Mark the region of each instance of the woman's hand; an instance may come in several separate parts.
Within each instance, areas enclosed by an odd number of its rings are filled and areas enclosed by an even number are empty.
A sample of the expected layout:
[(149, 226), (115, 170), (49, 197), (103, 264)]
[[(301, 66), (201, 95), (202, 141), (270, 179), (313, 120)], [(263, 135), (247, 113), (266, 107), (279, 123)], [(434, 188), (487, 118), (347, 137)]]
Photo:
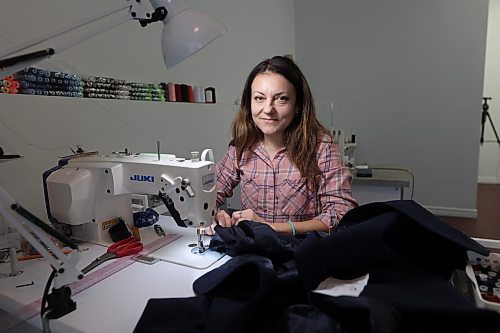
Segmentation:
[(216, 215), (215, 219), (216, 223), (224, 227), (229, 227), (233, 225), (232, 219), (226, 211), (222, 210), (220, 210)]
[(263, 223), (267, 223), (251, 209), (245, 209), (247, 210), (237, 211), (233, 212), (231, 219), (233, 225), (237, 225), (240, 222), (244, 220), (249, 220)]
[(204, 229), (207, 235), (215, 235), (214, 228), (217, 224), (223, 227), (230, 227), (234, 225), (238, 225), (238, 223), (244, 220), (250, 220), (258, 222), (265, 223), (269, 225), (274, 229), (272, 224), (266, 222), (251, 209), (245, 209), (247, 210), (238, 211), (234, 211), (230, 217), (226, 211), (222, 210), (217, 213), (215, 218), (216, 222)]
[(266, 222), (265, 220), (258, 215), (252, 210), (250, 209), (245, 209), (247, 210), (237, 211), (233, 212), (232, 217), (232, 221), (234, 225), (238, 225), (241, 221), (247, 220), (251, 220), (251, 221), (263, 223), (269, 225), (274, 231), (274, 225), (275, 224)]
[(232, 224), (232, 220), (228, 213), (224, 210), (220, 210), (216, 215), (214, 219), (216, 221), (209, 226), (205, 228), (205, 234), (210, 236), (215, 235), (215, 231), (214, 229), (216, 225), (220, 225), (224, 227), (230, 227)]
[(250, 220), (258, 222), (266, 222), (252, 210), (250, 209), (239, 211), (234, 211), (231, 216), (226, 212), (222, 210), (217, 213), (216, 218), (216, 222), (220, 225), (224, 227), (230, 227), (236, 225), (240, 222), (244, 220)]

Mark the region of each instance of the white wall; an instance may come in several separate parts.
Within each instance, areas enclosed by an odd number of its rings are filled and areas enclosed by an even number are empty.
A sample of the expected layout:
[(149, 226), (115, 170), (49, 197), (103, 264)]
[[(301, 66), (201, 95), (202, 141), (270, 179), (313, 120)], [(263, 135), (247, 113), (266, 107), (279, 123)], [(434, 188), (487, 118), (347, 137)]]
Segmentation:
[[(104, 153), (110, 153), (114, 151), (147, 152), (156, 152), (156, 141), (160, 140), (162, 153), (174, 153), (180, 157), (189, 157), (191, 151), (201, 151), (206, 148), (213, 148), (215, 159), (220, 159), (230, 138), (229, 127), (235, 111), (234, 106), (229, 104), (206, 105), (182, 103), (169, 103), (88, 99), (82, 99), (76, 102), (71, 98), (57, 97), (52, 98), (23, 95), (0, 95), (0, 104), (7, 107), (0, 108), (0, 141), (5, 150), (22, 154), (23, 158), (0, 163), (0, 184), (24, 206), (41, 218), (46, 218), (42, 182), (42, 173), (56, 166), (60, 156), (71, 155), (70, 147), (75, 149), (77, 144), (87, 151), (98, 151)], [(36, 102), (36, 110), (31, 109)]]
[(383, 0), (379, 1), (361, 0), (335, 0), (331, 1), (311, 0), (307, 2), (295, 1), (296, 23), (296, 50), (297, 60), (304, 70), (318, 99), (325, 105), (333, 103), (332, 121), (336, 126), (356, 132), (358, 146), (357, 161), (377, 165), (392, 165), (411, 169), (416, 176), (414, 199), (436, 213), (463, 216), (475, 216), (476, 204), (480, 124), (480, 110), (483, 82), (488, 0), (482, 0)]
[[(294, 9), (288, 0), (211, 0), (197, 1), (185, 1), (189, 7), (206, 11), (219, 19), (228, 28), (225, 34), (189, 59), (170, 70), (165, 69), (160, 50), (161, 23), (144, 29), (134, 22), (127, 23), (51, 58), (39, 66), (55, 70), (78, 72), (85, 75), (106, 76), (131, 81), (155, 83), (163, 81), (214, 86), (217, 91), (218, 105), (197, 105), (182, 103), (136, 102), (89, 99), (0, 95), (0, 146), (8, 153), (19, 153), (26, 158), (0, 164), (0, 183), (23, 205), (41, 218), (45, 218), (41, 178), (42, 172), (55, 165), (59, 157), (70, 154), (69, 148), (81, 143), (87, 150), (98, 150), (102, 152), (120, 151), (126, 147), (132, 151), (154, 151), (157, 137), (162, 141), (162, 153), (172, 152), (184, 157), (191, 148), (210, 146), (214, 149), (216, 158), (222, 155), (229, 140), (229, 126), (234, 114), (234, 101), (240, 97), (245, 78), (252, 67), (266, 57), (294, 52)], [(0, 14), (0, 49), (12, 43), (26, 40), (41, 33), (69, 24), (98, 10), (111, 7), (123, 0), (21, 0), (2, 2)]]
[(500, 145), (495, 142), (486, 142), (488, 141), (497, 141), (492, 127), (494, 126), (499, 136), (500, 134), (500, 37), (500, 0), (489, 0), (489, 6), (487, 40), (485, 68), (485, 75), (483, 96), (493, 98), (488, 102), (490, 107), (488, 111), (491, 117), (493, 125), (491, 123), (487, 120), (484, 126), (484, 135), (485, 143), (480, 147), (479, 168), (478, 180), (482, 183), (500, 183)]

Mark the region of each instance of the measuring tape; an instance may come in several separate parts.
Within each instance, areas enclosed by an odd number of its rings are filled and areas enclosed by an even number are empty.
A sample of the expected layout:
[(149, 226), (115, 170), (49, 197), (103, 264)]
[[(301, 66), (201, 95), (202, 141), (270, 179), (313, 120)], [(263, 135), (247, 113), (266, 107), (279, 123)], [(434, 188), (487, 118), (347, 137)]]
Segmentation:
[[(85, 290), (99, 282), (114, 274), (136, 262), (132, 258), (135, 256), (126, 256), (118, 259), (84, 276), (82, 280), (79, 280), (68, 285), (73, 296)], [(41, 308), (42, 300), (41, 298), (9, 314), (2, 315), (0, 318), (0, 330), (6, 330), (26, 321), (39, 314)], [(180, 238), (182, 235), (174, 234), (168, 234), (146, 245), (140, 254), (144, 255), (148, 255), (168, 244)]]

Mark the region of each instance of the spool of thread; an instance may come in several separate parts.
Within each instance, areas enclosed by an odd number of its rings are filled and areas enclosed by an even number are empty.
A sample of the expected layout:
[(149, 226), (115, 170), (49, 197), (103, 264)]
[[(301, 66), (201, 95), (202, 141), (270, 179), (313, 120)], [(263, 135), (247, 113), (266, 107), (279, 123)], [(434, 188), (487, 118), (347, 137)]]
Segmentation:
[(15, 80), (12, 80), (11, 83), (11, 87), (17, 89), (21, 88), (20, 87), (20, 85), (19, 81)]
[(17, 261), (16, 249), (13, 247), (12, 246), (9, 250), (10, 264), (11, 271), (10, 275), (13, 276), (20, 274), (20, 272), (18, 268)]
[(194, 102), (194, 96), (193, 87), (190, 85), (188, 85), (187, 88), (187, 102), (191, 102), (190, 103)]
[(188, 85), (186, 84), (180, 84), (181, 100), (179, 100), (183, 102), (187, 102), (189, 101), (188, 94)]
[(205, 96), (203, 87), (199, 86), (195, 86), (194, 89), (194, 101), (197, 103), (205, 103)]
[(205, 91), (205, 103), (216, 103), (215, 90), (215, 88), (213, 87), (206, 87), (204, 93)]
[(181, 102), (182, 100), (181, 88), (180, 84), (174, 84), (175, 92), (175, 99), (176, 101)]

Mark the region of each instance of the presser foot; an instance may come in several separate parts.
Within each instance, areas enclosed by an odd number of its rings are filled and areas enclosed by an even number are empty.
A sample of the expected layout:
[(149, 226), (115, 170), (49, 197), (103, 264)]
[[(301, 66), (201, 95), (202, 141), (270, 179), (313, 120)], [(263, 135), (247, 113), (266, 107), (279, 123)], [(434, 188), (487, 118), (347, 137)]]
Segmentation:
[(206, 234), (205, 232), (205, 228), (197, 228), (197, 231), (198, 241), (195, 247), (192, 248), (191, 251), (194, 254), (201, 254), (205, 253), (209, 249), (208, 245), (205, 245), (204, 242)]

